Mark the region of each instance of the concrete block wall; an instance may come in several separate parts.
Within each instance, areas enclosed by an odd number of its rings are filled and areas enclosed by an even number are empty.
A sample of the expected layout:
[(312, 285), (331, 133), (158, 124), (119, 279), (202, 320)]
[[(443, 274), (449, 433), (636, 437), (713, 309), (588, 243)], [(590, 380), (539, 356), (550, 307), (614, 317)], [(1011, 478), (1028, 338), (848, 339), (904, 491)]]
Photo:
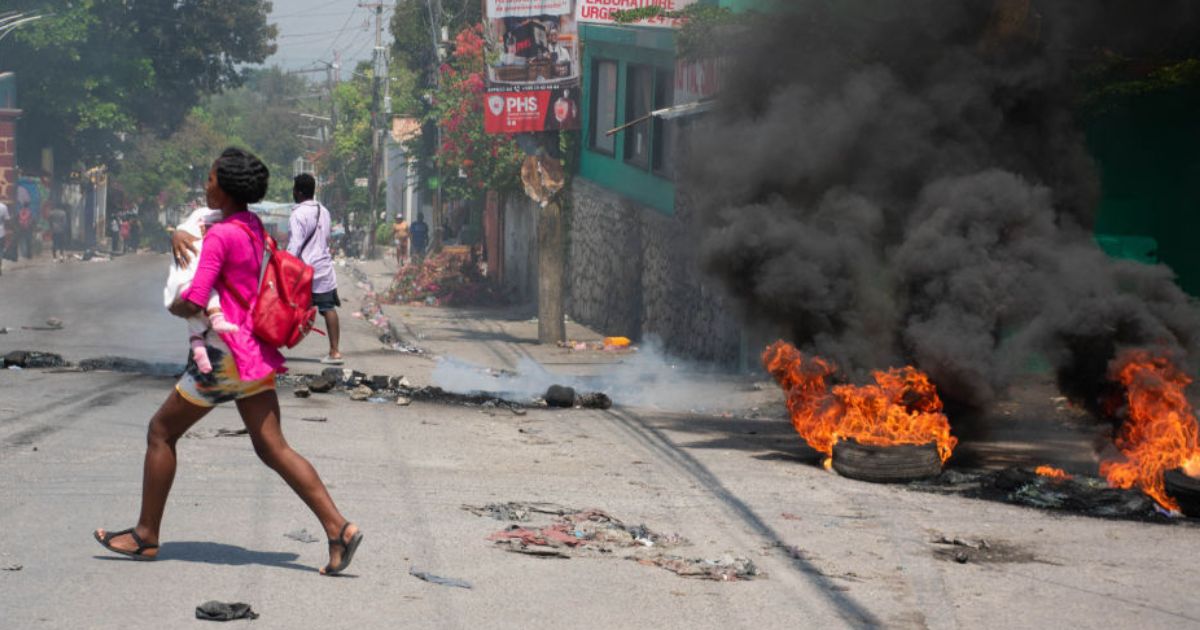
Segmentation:
[(726, 295), (699, 270), (697, 241), (685, 208), (671, 217), (632, 201), (582, 178), (574, 179), (568, 236), (567, 309), (572, 318), (605, 334), (644, 338), (651, 335), (659, 336), (672, 355), (733, 365), (740, 355), (742, 325)]

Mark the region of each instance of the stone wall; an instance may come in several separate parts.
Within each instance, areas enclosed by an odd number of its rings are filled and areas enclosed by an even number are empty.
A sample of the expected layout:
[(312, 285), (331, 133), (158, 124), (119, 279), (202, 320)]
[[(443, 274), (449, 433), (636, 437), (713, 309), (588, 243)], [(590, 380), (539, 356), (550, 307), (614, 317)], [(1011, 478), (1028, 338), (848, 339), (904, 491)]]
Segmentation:
[(580, 177), (573, 181), (568, 237), (567, 310), (572, 318), (606, 335), (621, 335), (642, 339), (652, 335), (660, 337), (670, 353), (684, 357), (731, 364), (739, 358), (742, 328), (728, 298), (699, 270), (697, 242), (685, 208), (671, 217), (639, 204)]

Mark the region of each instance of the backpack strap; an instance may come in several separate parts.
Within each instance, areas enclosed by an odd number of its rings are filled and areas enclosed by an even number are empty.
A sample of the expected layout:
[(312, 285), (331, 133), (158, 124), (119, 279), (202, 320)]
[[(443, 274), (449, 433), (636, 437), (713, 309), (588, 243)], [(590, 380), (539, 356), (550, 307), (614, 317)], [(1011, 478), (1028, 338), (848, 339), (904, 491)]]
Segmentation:
[[(263, 242), (263, 253), (257, 287), (255, 291), (256, 296), (260, 291), (267, 267), (272, 254), (269, 242)], [(234, 223), (244, 231), (250, 238), (253, 245), (257, 245), (259, 241), (257, 237), (245, 224), (235, 221)], [(242, 307), (249, 309), (251, 305), (241, 298), (240, 294), (235, 291), (229, 291)]]
[(308, 235), (298, 253), (298, 257), (301, 257), (309, 244), (317, 232), (320, 228), (320, 222), (322, 215), (321, 211), (323, 207), (318, 201), (316, 205), (317, 211), (316, 222), (313, 231)]

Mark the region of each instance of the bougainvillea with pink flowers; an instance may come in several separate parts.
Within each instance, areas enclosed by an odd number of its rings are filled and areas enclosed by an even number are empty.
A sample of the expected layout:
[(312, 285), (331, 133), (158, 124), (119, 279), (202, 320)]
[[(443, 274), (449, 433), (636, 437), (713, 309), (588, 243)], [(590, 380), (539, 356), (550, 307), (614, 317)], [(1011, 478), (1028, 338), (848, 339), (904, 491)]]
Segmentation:
[(520, 188), (520, 167), (523, 155), (511, 136), (487, 134), (484, 130), (485, 72), (484, 44), (482, 24), (461, 30), (455, 37), (455, 48), (449, 59), (439, 68), (440, 87), (434, 94), (428, 120), (442, 128), (441, 143), (436, 152), (436, 159), (442, 173), (444, 192), (462, 199), (476, 199), (488, 191), (504, 192)]

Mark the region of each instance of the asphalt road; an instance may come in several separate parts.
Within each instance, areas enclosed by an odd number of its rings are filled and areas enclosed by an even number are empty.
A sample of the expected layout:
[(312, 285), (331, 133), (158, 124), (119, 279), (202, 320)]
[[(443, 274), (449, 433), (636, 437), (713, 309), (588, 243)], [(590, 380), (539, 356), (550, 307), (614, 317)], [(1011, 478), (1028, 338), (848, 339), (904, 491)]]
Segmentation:
[[(282, 482), (256, 460), (246, 437), (218, 437), (217, 431), (241, 426), (233, 407), (217, 409), (180, 443), (180, 467), (165, 520), (160, 561), (139, 564), (106, 554), (89, 536), (94, 527), (130, 527), (136, 517), (145, 422), (172, 385), (170, 379), (126, 374), (0, 371), (0, 577), (0, 628), (169, 628), (194, 626), (193, 607), (207, 600), (245, 601), (261, 614), (254, 628), (778, 628), (835, 627), (948, 628), (1110, 627), (1169, 628), (1200, 626), (1194, 559), (1200, 551), (1200, 530), (1189, 524), (1157, 525), (1062, 516), (1022, 508), (853, 482), (819, 470), (781, 418), (750, 413), (743, 383), (728, 382), (729, 413), (619, 407), (609, 412), (533, 410), (521, 417), (503, 409), (415, 403), (410, 407), (353, 402), (342, 396), (281, 397), (288, 440), (317, 466), (340, 506), (367, 534), (348, 578), (321, 578), (326, 546), (284, 537), (295, 530), (318, 531), (315, 520)], [(62, 331), (22, 331), (0, 336), (0, 352), (23, 347), (60, 351), (72, 359), (112, 354), (170, 362), (184, 345), (182, 324), (164, 315), (158, 298), (165, 257), (139, 256), (110, 263), (53, 265), (17, 270), (0, 277), (0, 326), (32, 325), (51, 315), (66, 322)], [(461, 507), (501, 501), (549, 501), (576, 508), (601, 508), (619, 518), (688, 539), (677, 554), (694, 558), (749, 557), (768, 575), (762, 579), (731, 583), (684, 579), (659, 568), (608, 556), (546, 559), (504, 552), (486, 539), (509, 523), (472, 515)], [(549, 362), (549, 352), (523, 339), (527, 325), (441, 311), (393, 311), (430, 349), (511, 369), (524, 357)], [(384, 353), (369, 325), (347, 315), (345, 332), (350, 363), (415, 376), (429, 374), (429, 359)], [(1015, 551), (1002, 561), (961, 564), (942, 560), (931, 540), (940, 535), (1001, 543)], [(470, 582), (471, 590), (435, 585), (409, 576), (410, 568)], [(297, 359), (321, 351), (317, 340), (304, 346)], [(362, 294), (343, 280), (349, 305)]]

